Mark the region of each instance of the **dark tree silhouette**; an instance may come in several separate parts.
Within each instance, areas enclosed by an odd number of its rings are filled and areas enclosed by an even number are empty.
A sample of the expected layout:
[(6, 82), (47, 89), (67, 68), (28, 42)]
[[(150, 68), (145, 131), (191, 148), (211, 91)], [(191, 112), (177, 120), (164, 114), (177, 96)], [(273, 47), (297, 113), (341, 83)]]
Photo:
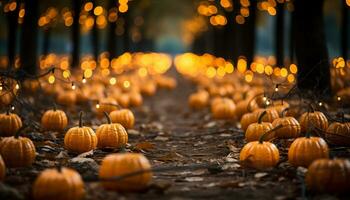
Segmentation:
[[(92, 35), (91, 40), (92, 38), (91, 42), (92, 42), (93, 55), (97, 62), (98, 59), (99, 53), (99, 43), (100, 45), (99, 37), (99, 33), (96, 21), (97, 16), (93, 14), (94, 19), (95, 22), (92, 28)], [(98, 1), (94, 0), (91, 2), (93, 2), (94, 8), (95, 8), (97, 4), (95, 3)], [(93, 13), (93, 9), (92, 12)]]
[(276, 25), (275, 34), (276, 39), (275, 48), (275, 52), (277, 64), (277, 66), (283, 66), (284, 64), (284, 4), (278, 2), (277, 7)]
[[(110, 58), (112, 58), (116, 57), (117, 53), (116, 39), (116, 22), (110, 22), (109, 24), (108, 37), (107, 35), (108, 41), (108, 51), (110, 55)], [(109, 0), (109, 9), (115, 8), (116, 6), (116, 1), (114, 0)]]
[(342, 6), (342, 17), (341, 34), (341, 52), (344, 59), (346, 60), (349, 58), (348, 55), (348, 42), (349, 32), (348, 27), (349, 22), (348, 17), (349, 9), (350, 9), (348, 5), (347, 5), (345, 1), (343, 1)]
[(9, 63), (8, 64), (8, 68), (14, 67), (15, 63), (16, 49), (16, 41), (18, 22), (17, 23), (19, 10), (20, 1), (18, 0), (16, 1), (17, 5), (17, 6), (15, 10), (11, 12), (8, 12), (7, 16), (7, 20), (8, 24), (7, 23), (8, 31), (8, 40), (7, 47)]
[(80, 58), (80, 29), (79, 18), (80, 12), (82, 5), (82, 1), (80, 0), (75, 0), (70, 2), (72, 2), (73, 11), (73, 15), (72, 34), (72, 67), (75, 68), (79, 66)]
[(33, 75), (37, 73), (37, 61), (38, 57), (37, 54), (38, 28), (37, 24), (38, 20), (38, 0), (24, 0), (26, 13), (25, 14), (22, 28), (21, 43), (20, 55), (21, 67), (27, 74), (29, 74)]
[(324, 0), (295, 0), (294, 2), (295, 8), (293, 17), (295, 21), (295, 29), (294, 33), (295, 37), (295, 49), (297, 60), (299, 66), (298, 75), (298, 85), (299, 89), (312, 91), (317, 94), (322, 94), (326, 96), (331, 96), (329, 60), (325, 37), (323, 17), (323, 6)]

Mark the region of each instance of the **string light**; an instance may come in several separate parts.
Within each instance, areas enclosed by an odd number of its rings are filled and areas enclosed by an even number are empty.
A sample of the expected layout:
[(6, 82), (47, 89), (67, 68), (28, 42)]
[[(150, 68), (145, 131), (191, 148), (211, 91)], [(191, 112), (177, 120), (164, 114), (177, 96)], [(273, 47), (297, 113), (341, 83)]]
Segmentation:
[(341, 101), (341, 97), (339, 96), (337, 96), (337, 100), (340, 101)]
[(17, 83), (15, 87), (17, 90), (20, 88), (19, 84)]
[(99, 102), (97, 102), (95, 107), (97, 108), (95, 109), (99, 109), (100, 107), (100, 106)]
[(73, 91), (74, 89), (75, 91), (76, 87), (74, 83), (73, 81), (71, 87)]
[(323, 104), (321, 101), (317, 104), (320, 106), (324, 105)]
[(267, 97), (265, 95), (263, 98), (263, 101), (267, 101)]
[(267, 107), (268, 106), (270, 105), (270, 101), (268, 99), (266, 102)]
[(276, 86), (275, 91), (276, 92), (280, 91), (279, 90), (278, 86)]
[(0, 85), (0, 91), (4, 90), (3, 89), (2, 82)]
[(117, 81), (115, 77), (111, 77), (113, 78), (110, 78), (109, 82), (111, 85), (115, 85)]
[(83, 74), (82, 82), (84, 85), (87, 81), (84, 75)]
[(14, 111), (15, 109), (14, 105), (11, 105), (11, 110)]

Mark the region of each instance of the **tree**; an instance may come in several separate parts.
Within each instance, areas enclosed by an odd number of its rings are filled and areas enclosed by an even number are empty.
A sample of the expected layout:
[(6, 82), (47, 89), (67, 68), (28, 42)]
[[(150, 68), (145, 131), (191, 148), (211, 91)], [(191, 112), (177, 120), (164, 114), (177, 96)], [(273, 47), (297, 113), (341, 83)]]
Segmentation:
[(74, 0), (70, 2), (72, 2), (73, 11), (73, 15), (72, 34), (72, 47), (72, 66), (73, 68), (77, 68), (79, 66), (80, 58), (80, 29), (79, 18), (80, 12), (82, 5), (82, 1), (80, 0)]
[(8, 58), (9, 62), (8, 64), (8, 68), (14, 67), (15, 63), (16, 49), (16, 39), (18, 23), (17, 20), (18, 20), (19, 6), (20, 1), (15, 1), (17, 6), (15, 7), (17, 8), (13, 11), (8, 12), (7, 16), (7, 20), (8, 24), (7, 23), (8, 31), (8, 41), (7, 46)]
[(276, 41), (275, 46), (276, 44), (275, 51), (276, 58), (277, 64), (277, 66), (283, 66), (284, 64), (284, 22), (284, 4), (278, 2), (277, 7), (276, 26), (275, 33)]
[(313, 91), (317, 94), (322, 94), (326, 96), (331, 95), (329, 62), (324, 29), (323, 18), (323, 6), (324, 0), (295, 0), (294, 4), (295, 8), (293, 17), (295, 21), (295, 32), (294, 30), (295, 48), (296, 56), (299, 68), (298, 73), (298, 86), (300, 90)]
[(348, 55), (348, 40), (349, 32), (348, 28), (349, 20), (348, 21), (349, 6), (345, 3), (347, 2), (343, 1), (342, 6), (342, 17), (341, 34), (341, 52), (344, 59), (346, 60), (349, 58)]

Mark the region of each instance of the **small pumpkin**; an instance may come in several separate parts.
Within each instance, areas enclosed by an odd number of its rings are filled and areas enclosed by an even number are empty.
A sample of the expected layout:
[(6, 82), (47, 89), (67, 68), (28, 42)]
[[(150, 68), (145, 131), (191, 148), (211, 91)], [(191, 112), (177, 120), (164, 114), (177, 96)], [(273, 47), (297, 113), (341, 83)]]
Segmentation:
[(149, 96), (150, 96), (154, 95), (157, 89), (156, 84), (152, 81), (146, 81), (145, 83), (140, 86), (140, 90), (142, 94)]
[(65, 106), (71, 106), (76, 104), (77, 98), (76, 93), (73, 91), (65, 90), (63, 91), (58, 93), (58, 95), (56, 99), (57, 103)]
[(63, 167), (59, 169), (46, 169), (39, 174), (34, 183), (33, 188), (33, 192), (32, 192), (34, 200), (49, 200), (47, 199), (54, 200), (78, 200), (82, 199), (85, 195), (84, 183), (79, 173), (72, 169)]
[(141, 106), (143, 104), (143, 100), (142, 95), (138, 92), (130, 92), (129, 95), (130, 105), (136, 107)]
[(117, 123), (112, 123), (112, 122), (108, 114), (105, 111), (105, 115), (107, 119), (108, 123), (100, 125), (96, 131), (96, 135), (98, 140), (98, 147), (101, 148), (118, 148), (126, 145), (126, 144), (128, 140), (128, 135), (125, 129), (121, 124)]
[(332, 122), (327, 129), (325, 136), (326, 140), (333, 144), (341, 146), (350, 146), (350, 123), (348, 122), (340, 123), (342, 122)]
[(301, 137), (294, 140), (290, 147), (288, 151), (288, 159), (290, 164), (296, 167), (300, 166), (307, 167), (315, 160), (322, 158), (328, 158), (329, 156), (329, 151), (327, 143), (321, 138), (319, 137), (310, 137), (310, 134), (307, 134), (306, 137)]
[(317, 134), (321, 134), (327, 130), (328, 126), (328, 121), (325, 115), (321, 112), (312, 110), (311, 112), (307, 112), (303, 113), (299, 119), (299, 122), (301, 126), (301, 132), (304, 133), (309, 132)]
[(240, 122), (241, 126), (241, 129), (244, 131), (246, 131), (249, 125), (257, 121), (254, 120), (256, 119), (255, 116), (257, 114), (253, 113), (248, 113), (244, 114), (241, 118)]
[(157, 76), (155, 80), (157, 84), (160, 88), (170, 89), (174, 89), (175, 88), (177, 84), (176, 79), (175, 79), (171, 77), (160, 75), (161, 76)]
[(50, 110), (47, 110), (43, 115), (41, 119), (41, 124), (43, 129), (49, 131), (62, 131), (67, 127), (68, 123), (68, 119), (64, 111), (60, 110), (57, 110), (55, 106), (54, 109)]
[(125, 108), (129, 107), (130, 103), (130, 96), (126, 93), (121, 93), (117, 98), (118, 104), (121, 106)]
[(265, 138), (268, 134), (272, 133), (273, 130), (271, 129), (260, 137), (259, 141), (253, 141), (248, 143), (241, 149), (240, 154), (240, 161), (244, 167), (253, 168), (261, 170), (269, 168), (276, 166), (279, 161), (279, 151), (276, 146), (272, 143), (270, 142), (264, 141), (264, 136)]
[(0, 156), (0, 181), (4, 180), (6, 173), (6, 167), (3, 159), (1, 155)]
[(189, 98), (188, 103), (191, 108), (196, 109), (200, 109), (204, 108), (208, 105), (209, 101), (209, 93), (204, 90), (200, 90), (202, 91), (199, 91), (190, 95)]
[(313, 162), (309, 167), (306, 175), (305, 180), (307, 187), (311, 190), (319, 192), (336, 193), (348, 193), (350, 190), (350, 161), (345, 159), (336, 159), (332, 160), (328, 159), (318, 159)]
[(261, 114), (262, 113), (266, 111), (266, 114), (263, 116), (262, 121), (264, 122), (268, 122), (272, 123), (275, 119), (279, 118), (279, 114), (278, 113), (275, 109), (271, 108), (266, 108), (268, 109), (259, 109), (254, 111), (253, 113), (255, 113), (254, 118), (255, 116), (255, 121), (253, 122), (257, 122), (258, 119)]
[(220, 102), (212, 106), (212, 114), (214, 119), (233, 119), (235, 116), (235, 111), (236, 107), (234, 103), (231, 99), (227, 98), (222, 98)]
[(84, 126), (83, 127), (82, 118), (83, 112), (80, 112), (79, 119), (79, 126), (75, 127), (69, 129), (65, 135), (64, 140), (64, 147), (69, 151), (77, 153), (81, 153), (96, 149), (97, 143), (97, 137), (95, 133), (90, 127)]
[[(284, 139), (295, 138), (299, 137), (301, 132), (301, 128), (299, 122), (293, 117), (281, 117), (283, 118), (278, 118), (274, 120), (272, 124), (274, 126), (272, 127), (282, 126), (282, 127), (276, 130), (275, 133), (276, 137), (279, 138)], [(282, 116), (284, 116), (284, 113), (289, 109), (284, 109), (286, 110), (282, 111)]]
[(0, 153), (7, 167), (11, 168), (22, 167), (27, 167), (32, 165), (32, 164), (35, 160), (36, 152), (35, 147), (32, 141), (28, 138), (19, 136), (19, 134), (20, 130), (14, 135), (16, 136), (7, 137), (3, 138), (0, 142)]
[(34, 80), (26, 79), (28, 80), (24, 80), (22, 85), (24, 89), (28, 92), (36, 92), (40, 87), (40, 82), (38, 80)]
[[(269, 122), (262, 122), (262, 118), (266, 113), (266, 111), (260, 114), (260, 115), (257, 123), (253, 123), (249, 125), (245, 133), (245, 140), (248, 142), (254, 141), (258, 141), (261, 136), (273, 128), (272, 124)], [(270, 133), (272, 134), (268, 134), (264, 139), (267, 141), (268, 141), (273, 138), (274, 138), (274, 133)]]
[[(135, 191), (139, 191), (145, 189), (149, 184), (152, 178), (151, 166), (148, 160), (144, 155), (136, 153), (121, 153), (117, 154), (111, 154), (106, 156), (102, 161), (101, 166), (99, 170), (99, 178), (102, 179), (102, 182), (103, 187), (109, 190), (114, 190), (124, 192)], [(106, 179), (117, 176), (121, 176), (132, 173), (138, 172), (141, 171), (145, 171), (145, 172), (116, 181), (103, 181), (103, 179)]]
[(12, 136), (22, 127), (22, 123), (21, 119), (17, 114), (11, 113), (10, 114), (9, 109), (6, 113), (2, 114), (0, 114), (0, 136), (6, 137), (7, 136)]
[(127, 109), (120, 109), (122, 110), (117, 110), (110, 113), (110, 117), (113, 123), (119, 123), (124, 127), (127, 129), (129, 129), (133, 128), (135, 123), (135, 119), (134, 115), (131, 110)]
[(96, 107), (96, 114), (99, 118), (103, 117), (103, 113), (105, 112), (109, 113), (113, 111), (118, 109), (118, 105), (119, 105), (117, 101), (112, 98), (108, 97), (107, 98), (103, 98), (99, 100), (99, 107)]

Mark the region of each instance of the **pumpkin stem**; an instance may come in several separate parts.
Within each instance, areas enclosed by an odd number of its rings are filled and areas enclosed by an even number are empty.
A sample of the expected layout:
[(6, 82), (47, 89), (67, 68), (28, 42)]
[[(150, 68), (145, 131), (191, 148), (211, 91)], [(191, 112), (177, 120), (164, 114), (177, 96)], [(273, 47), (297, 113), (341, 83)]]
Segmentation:
[(288, 107), (284, 109), (283, 110), (281, 113), (282, 117), (287, 117), (285, 116), (287, 111), (289, 111), (289, 108)]
[(9, 115), (10, 113), (10, 108), (6, 110), (6, 115)]
[(110, 117), (108, 113), (104, 111), (105, 112), (103, 112), (105, 116), (107, 119), (108, 124), (111, 124), (112, 123)]
[(308, 112), (314, 113), (315, 111), (315, 110), (311, 103), (308, 103), (308, 107), (309, 111)]
[(53, 104), (53, 110), (56, 111), (57, 110), (57, 106), (55, 102)]
[(80, 111), (79, 116), (79, 127), (82, 127), (83, 125), (82, 119), (83, 113), (83, 111)]
[(262, 144), (266, 136), (271, 133), (283, 127), (283, 125), (281, 124), (277, 126), (272, 129), (269, 130), (262, 135), (261, 135), (259, 139), (259, 143)]
[(62, 168), (61, 164), (58, 164), (56, 167), (58, 172), (61, 173), (62, 172)]
[(14, 138), (18, 139), (17, 138), (19, 137), (22, 130), (28, 126), (24, 124), (21, 128), (17, 130), (14, 136)]
[(259, 115), (258, 119), (258, 123), (261, 124), (263, 117), (266, 115), (267, 111), (265, 110)]

